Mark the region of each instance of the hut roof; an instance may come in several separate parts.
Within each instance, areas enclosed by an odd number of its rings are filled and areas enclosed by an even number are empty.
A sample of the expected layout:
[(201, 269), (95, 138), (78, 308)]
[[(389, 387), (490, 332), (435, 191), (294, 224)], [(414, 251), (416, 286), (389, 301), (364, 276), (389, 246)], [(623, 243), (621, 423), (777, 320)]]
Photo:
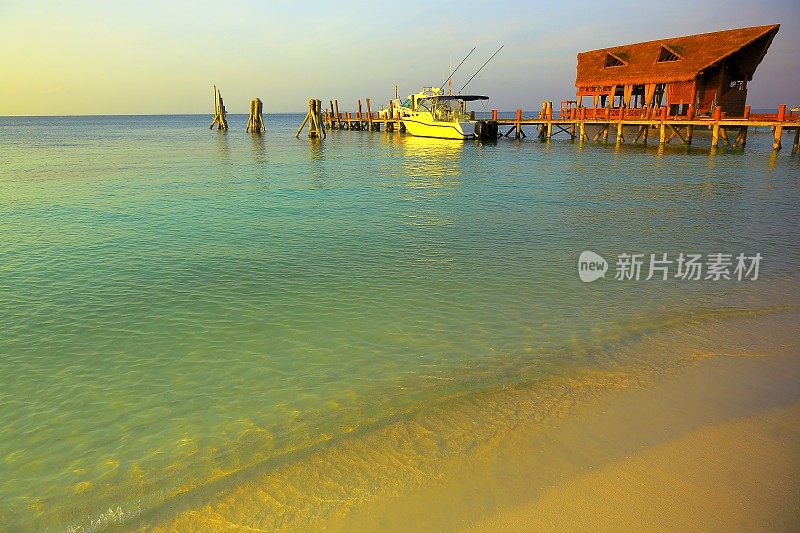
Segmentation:
[(623, 84), (661, 83), (692, 80), (703, 70), (714, 65), (751, 44), (756, 46), (750, 77), (760, 62), (780, 26), (780, 24), (727, 30), (695, 35), (663, 39), (578, 53), (576, 86)]

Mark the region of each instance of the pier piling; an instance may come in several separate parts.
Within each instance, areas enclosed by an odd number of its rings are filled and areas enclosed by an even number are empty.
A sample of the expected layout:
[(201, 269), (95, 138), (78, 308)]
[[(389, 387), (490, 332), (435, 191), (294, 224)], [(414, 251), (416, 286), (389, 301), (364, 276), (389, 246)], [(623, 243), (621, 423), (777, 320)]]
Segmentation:
[(781, 149), (781, 139), (783, 126), (782, 124), (785, 119), (786, 104), (781, 104), (778, 109), (777, 118), (777, 122), (774, 128), (774, 136), (773, 149), (777, 151)]
[(322, 105), (321, 100), (311, 99), (308, 102), (308, 111), (304, 119), (296, 133), (295, 137), (298, 138), (305, 126), (308, 125), (308, 137), (311, 139), (318, 139), (326, 137), (325, 129), (323, 125), (322, 110), (321, 112)]
[(217, 88), (215, 84), (213, 87), (214, 97), (214, 115), (209, 129), (213, 129), (216, 124), (218, 130), (226, 131), (228, 129), (227, 116), (221, 93)]
[(263, 102), (258, 98), (250, 101), (250, 112), (246, 128), (246, 132), (255, 133), (260, 134), (265, 131), (265, 127), (262, 114), (263, 108)]

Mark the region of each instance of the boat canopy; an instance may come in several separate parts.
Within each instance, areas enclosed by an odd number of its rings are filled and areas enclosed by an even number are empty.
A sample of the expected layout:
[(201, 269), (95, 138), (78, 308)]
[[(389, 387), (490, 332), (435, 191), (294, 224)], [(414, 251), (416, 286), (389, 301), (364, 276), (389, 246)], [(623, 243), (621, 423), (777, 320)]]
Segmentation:
[(460, 100), (465, 101), (488, 100), (489, 98), (488, 96), (476, 95), (432, 95), (430, 96), (426, 96), (418, 97), (417, 100), (428, 99), (434, 99), (446, 101)]

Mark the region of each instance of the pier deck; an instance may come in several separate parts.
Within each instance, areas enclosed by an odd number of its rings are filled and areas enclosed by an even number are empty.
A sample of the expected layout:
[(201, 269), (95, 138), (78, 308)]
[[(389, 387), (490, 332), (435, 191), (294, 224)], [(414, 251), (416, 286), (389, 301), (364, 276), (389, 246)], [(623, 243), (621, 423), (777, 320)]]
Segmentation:
[[(551, 106), (535, 117), (523, 117), (521, 109), (517, 109), (514, 118), (499, 118), (497, 110), (492, 110), (492, 118), (487, 120), (496, 122), (502, 137), (514, 136), (517, 140), (528, 136), (524, 128), (534, 129), (536, 137), (543, 141), (548, 141), (558, 135), (564, 135), (573, 140), (584, 141), (609, 141), (612, 131), (614, 142), (647, 143), (650, 135), (657, 136), (658, 144), (668, 144), (674, 141), (688, 145), (692, 144), (695, 128), (705, 128), (711, 131), (711, 145), (745, 146), (748, 129), (752, 127), (767, 127), (773, 130), (773, 149), (778, 150), (782, 149), (782, 137), (785, 132), (794, 132), (792, 152), (799, 150), (800, 124), (800, 115), (786, 112), (786, 105), (781, 105), (775, 114), (751, 114), (748, 106), (743, 117), (724, 117), (719, 107), (712, 116), (696, 117), (690, 112), (683, 116), (668, 116), (666, 107), (637, 109), (619, 108), (572, 108), (563, 116), (553, 117)], [(378, 131), (383, 128), (389, 131), (402, 131), (402, 122), (398, 112), (372, 112), (367, 98), (367, 111), (362, 110), (360, 99), (357, 112), (338, 112), (338, 101), (330, 101), (330, 110), (325, 110), (324, 123), (329, 129), (340, 129)], [(595, 130), (591, 139), (586, 131), (590, 126)]]

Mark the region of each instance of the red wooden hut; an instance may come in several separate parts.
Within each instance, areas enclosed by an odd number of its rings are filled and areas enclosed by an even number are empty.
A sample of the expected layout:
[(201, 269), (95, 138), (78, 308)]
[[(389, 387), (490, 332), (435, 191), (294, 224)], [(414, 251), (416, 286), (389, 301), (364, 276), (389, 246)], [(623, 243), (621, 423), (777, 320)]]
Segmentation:
[(755, 70), (764, 57), (780, 26), (774, 24), (644, 42), (579, 53), (577, 57), (576, 95), (581, 106), (583, 97), (591, 97), (593, 107), (654, 107), (667, 106), (669, 115), (681, 115), (687, 112), (689, 105), (694, 105), (695, 114), (712, 113), (718, 105), (727, 116), (742, 116), (744, 112), (748, 81), (752, 80)]

